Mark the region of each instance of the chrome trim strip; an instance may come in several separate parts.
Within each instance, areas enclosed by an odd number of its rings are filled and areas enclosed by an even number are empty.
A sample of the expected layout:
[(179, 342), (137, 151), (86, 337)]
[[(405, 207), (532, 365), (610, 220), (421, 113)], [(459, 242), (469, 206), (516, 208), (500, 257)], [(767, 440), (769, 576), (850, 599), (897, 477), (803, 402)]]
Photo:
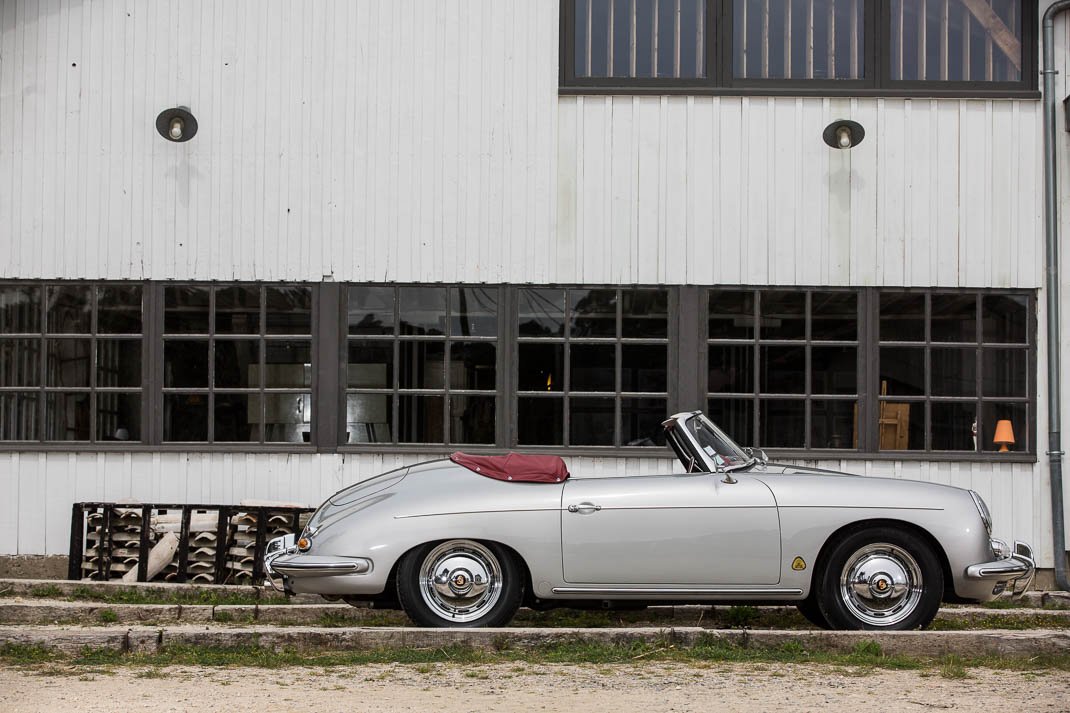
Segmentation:
[(272, 568), (276, 572), (293, 577), (312, 576), (323, 576), (347, 574), (361, 574), (370, 571), (371, 563), (367, 560), (354, 560), (350, 561), (326, 562), (305, 562), (295, 561), (280, 563), (273, 563)]
[(639, 588), (629, 587), (615, 588), (593, 587), (553, 587), (552, 592), (556, 594), (634, 595), (729, 595), (733, 594), (750, 596), (773, 595), (801, 595), (803, 590), (792, 588), (749, 588), (745, 589), (707, 588)]
[(970, 579), (1015, 579), (1027, 577), (1030, 581), (1035, 573), (1035, 565), (1032, 548), (1023, 542), (1018, 541), (1014, 543), (1013, 553), (1009, 558), (971, 565), (966, 568), (966, 577)]

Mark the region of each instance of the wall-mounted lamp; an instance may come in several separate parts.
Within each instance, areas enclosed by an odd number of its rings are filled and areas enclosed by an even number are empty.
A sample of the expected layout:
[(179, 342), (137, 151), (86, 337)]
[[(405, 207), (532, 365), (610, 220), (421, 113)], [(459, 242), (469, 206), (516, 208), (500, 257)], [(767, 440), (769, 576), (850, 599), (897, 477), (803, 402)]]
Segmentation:
[(175, 107), (162, 111), (156, 118), (156, 128), (159, 134), (168, 141), (177, 142), (184, 142), (190, 140), (197, 134), (198, 124), (196, 119), (186, 107)]
[(859, 123), (849, 120), (837, 120), (827, 126), (823, 133), (823, 140), (830, 147), (836, 149), (849, 149), (860, 144), (865, 136), (865, 130)]

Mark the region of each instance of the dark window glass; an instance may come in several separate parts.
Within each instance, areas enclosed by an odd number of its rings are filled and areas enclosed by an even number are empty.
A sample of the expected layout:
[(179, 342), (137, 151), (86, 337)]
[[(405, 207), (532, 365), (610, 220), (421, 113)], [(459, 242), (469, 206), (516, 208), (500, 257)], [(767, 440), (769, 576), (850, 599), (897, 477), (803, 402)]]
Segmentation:
[(518, 390), (523, 391), (561, 391), (564, 386), (564, 344), (544, 343), (519, 343), (518, 348)]
[(38, 392), (5, 392), (0, 394), (0, 440), (35, 440), (39, 438), (37, 426), (38, 422)]
[(142, 374), (141, 341), (128, 339), (97, 339), (96, 344), (97, 353), (96, 360), (97, 375), (96, 387), (140, 387), (142, 382)]
[(92, 328), (91, 290), (88, 286), (80, 285), (65, 285), (61, 286), (48, 286), (47, 291), (48, 296), (47, 315), (47, 331), (51, 333), (76, 333), (80, 334), (89, 333)]
[(394, 289), (390, 287), (348, 287), (348, 333), (354, 335), (392, 335), (394, 331)]
[(976, 396), (976, 349), (960, 349), (933, 348), (931, 352), (931, 394), (939, 396)]
[(573, 338), (617, 337), (616, 312), (617, 290), (605, 289), (602, 290), (573, 290), (569, 292), (572, 312), (570, 334)]
[(665, 446), (664, 430), (661, 424), (668, 417), (666, 401), (660, 398), (623, 398), (621, 402), (621, 444), (625, 446)]
[(394, 398), (391, 394), (358, 394), (347, 394), (346, 409), (346, 422), (347, 430), (345, 443), (390, 443), (393, 439), (391, 427)]
[(206, 388), (208, 384), (208, 341), (166, 340), (164, 344), (164, 386), (170, 388)]
[(802, 346), (762, 346), (761, 351), (761, 371), (759, 385), (760, 393), (805, 393), (806, 357), (806, 348)]
[(569, 403), (570, 431), (570, 444), (576, 446), (612, 446), (614, 442), (614, 427), (615, 415), (614, 400), (605, 398), (580, 398), (572, 397)]
[(347, 386), (351, 388), (393, 388), (394, 341), (351, 340), (348, 347)]
[(164, 394), (163, 441), (206, 441), (208, 437), (208, 394)]
[(737, 442), (746, 445), (755, 445), (753, 425), (753, 401), (738, 399), (709, 399), (708, 404), (708, 417)]
[(811, 407), (811, 448), (819, 448), (844, 449), (857, 448), (857, 434), (856, 430), (857, 404), (854, 400), (813, 400)]
[(98, 300), (98, 329), (99, 333), (120, 334), (136, 334), (142, 331), (142, 287), (138, 285), (122, 286), (102, 286), (97, 290)]
[(925, 395), (925, 348), (889, 347), (880, 347), (879, 365), (881, 392), (896, 396)]
[(491, 390), (496, 389), (496, 362), (497, 356), (495, 344), (490, 342), (455, 342), (450, 344), (450, 389), (466, 389)]
[(399, 387), (403, 389), (443, 389), (445, 385), (445, 341), (402, 341), (399, 346)]
[[(1028, 445), (1031, 441), (1029, 429), (1027, 404), (1021, 403), (984, 402), (982, 416), (984, 425), (981, 446), (982, 450), (1004, 452), (1002, 449), (1006, 444), (1007, 452), (1029, 452)], [(1005, 440), (1005, 436), (1013, 437), (1014, 443), (1009, 438)], [(1008, 424), (1000, 424), (1005, 420)], [(1009, 431), (1004, 430), (1009, 426)]]
[(557, 289), (520, 289), (517, 293), (519, 337), (539, 337), (562, 336), (564, 332), (564, 291)]
[[(265, 358), (264, 388), (289, 388), (310, 387), (312, 382), (311, 374), (312, 368), (311, 343), (305, 340), (268, 340), (264, 342)], [(255, 380), (251, 380), (251, 384), (255, 384)]]
[(621, 348), (621, 390), (627, 392), (665, 392), (667, 388), (667, 347), (663, 345), (648, 345), (624, 344)]
[(518, 443), (522, 445), (557, 445), (563, 443), (563, 398), (554, 398), (519, 397), (517, 401), (518, 405), (518, 425), (517, 429)]
[(621, 336), (625, 338), (666, 338), (668, 334), (668, 294), (666, 290), (624, 290), (622, 294), (622, 327)]
[[(264, 421), (265, 425), (264, 440), (270, 442), (300, 443), (310, 441), (312, 406), (312, 398), (310, 393), (296, 393), (290, 394), (268, 393), (264, 395), (265, 410)], [(250, 424), (254, 424), (259, 417), (254, 408), (249, 417)], [(249, 395), (250, 408), (257, 405), (258, 395)]]
[(774, 448), (805, 448), (805, 400), (777, 400), (761, 399), (760, 403), (759, 420), (759, 446)]
[(40, 300), (41, 288), (37, 286), (23, 285), (8, 285), (0, 288), (0, 334), (32, 333), (40, 331)]
[(260, 332), (260, 286), (229, 286), (216, 289), (215, 330), (221, 334), (256, 334)]
[(96, 398), (97, 422), (97, 432), (96, 437), (98, 441), (112, 441), (117, 442), (140, 441), (141, 403), (140, 393), (98, 392)]
[(857, 341), (858, 321), (857, 294), (853, 292), (812, 292), (811, 336), (812, 340), (845, 341)]
[(711, 291), (709, 298), (708, 336), (712, 339), (750, 339), (754, 337), (754, 292)]
[(797, 339), (805, 339), (806, 296), (804, 292), (761, 292), (761, 340)]
[(582, 344), (572, 343), (570, 351), (570, 372), (571, 378), (570, 387), (571, 391), (616, 391), (615, 379), (616, 367), (615, 346), (611, 344)]
[(1028, 301), (1027, 297), (1018, 295), (984, 295), (982, 304), (983, 338), (986, 343), (1004, 343), (1025, 344), (1027, 340), (1029, 315), (1027, 309)]
[(985, 348), (982, 357), (982, 392), (984, 397), (1026, 397), (1028, 393), (1028, 352), (1023, 349), (1003, 349)]
[(936, 342), (977, 342), (976, 324), (976, 316), (977, 296), (972, 294), (963, 295), (953, 294), (934, 294), (931, 298), (931, 341)]
[(85, 392), (77, 393), (63, 393), (49, 392), (46, 397), (45, 432), (45, 440), (60, 441), (89, 441), (91, 431), (90, 394)]
[(864, 32), (866, 3), (861, 0), (743, 0), (733, 0), (734, 75), (738, 78), (755, 79), (862, 79), (866, 74)]
[(246, 442), (259, 440), (258, 425), (260, 421), (259, 406), (259, 400), (249, 394), (238, 394), (216, 393), (214, 409), (215, 425), (215, 441), (239, 441)]
[(451, 336), (472, 336), (493, 337), (497, 335), (498, 290), (482, 288), (452, 288), (450, 292), (451, 296)]
[(45, 339), (46, 357), (46, 386), (88, 388), (90, 384), (90, 375), (91, 339)]
[(216, 387), (229, 388), (256, 388), (260, 386), (259, 371), (259, 340), (215, 340), (215, 360), (214, 381)]
[(404, 335), (444, 335), (446, 330), (447, 288), (403, 287), (399, 289), (400, 311), (400, 333)]
[(925, 402), (904, 402), (882, 401), (879, 405), (880, 414), (878, 424), (879, 444), (880, 450), (925, 450)]
[(811, 349), (811, 394), (854, 394), (858, 393), (857, 372), (857, 347), (839, 346), (826, 347), (814, 345)]
[(208, 329), (210, 297), (208, 289), (203, 287), (181, 286), (168, 286), (164, 288), (165, 303), (164, 326), (165, 333), (176, 334), (189, 333), (208, 334)]
[(708, 390), (712, 393), (753, 393), (754, 355), (754, 347), (750, 345), (710, 345), (708, 353)]
[(269, 286), (265, 288), (266, 316), (266, 334), (286, 334), (305, 335), (312, 333), (312, 294), (310, 288), (299, 286)]
[(451, 443), (493, 444), (495, 440), (495, 396), (458, 395), (450, 395)]
[(936, 451), (975, 451), (976, 403), (968, 403), (932, 402), (931, 407), (932, 429), (932, 449)]
[(882, 293), (880, 297), (880, 341), (915, 341), (920, 342), (925, 340), (925, 296), (922, 294)]
[(398, 433), (398, 441), (404, 443), (443, 443), (445, 439), (443, 417), (444, 396), (439, 396), (403, 394), (399, 396)]
[(0, 387), (27, 386), (40, 386), (40, 339), (1, 339), (0, 344)]

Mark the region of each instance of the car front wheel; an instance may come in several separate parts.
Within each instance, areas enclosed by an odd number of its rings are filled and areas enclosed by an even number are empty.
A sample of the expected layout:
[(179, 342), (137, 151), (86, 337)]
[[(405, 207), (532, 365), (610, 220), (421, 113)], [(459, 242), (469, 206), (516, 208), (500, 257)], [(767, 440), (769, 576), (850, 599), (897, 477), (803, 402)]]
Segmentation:
[(873, 528), (851, 534), (834, 547), (819, 574), (820, 582), (817, 599), (820, 610), (832, 627), (838, 629), (908, 630), (927, 626), (937, 614), (943, 592), (943, 572), (937, 557), (927, 543), (912, 533), (889, 528)]
[(406, 554), (399, 566), (397, 580), (400, 603), (407, 614), (418, 625), (432, 627), (490, 627), (504, 625), (513, 617), (519, 607), (523, 591), (519, 568), (511, 555), (498, 545), (470, 540), (449, 540), (419, 547)]

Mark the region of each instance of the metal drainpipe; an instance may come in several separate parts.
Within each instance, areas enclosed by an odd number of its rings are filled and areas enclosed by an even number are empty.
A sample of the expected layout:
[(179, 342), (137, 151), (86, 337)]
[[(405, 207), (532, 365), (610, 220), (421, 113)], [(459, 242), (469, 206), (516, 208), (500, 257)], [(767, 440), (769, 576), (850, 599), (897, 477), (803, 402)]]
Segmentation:
[(1045, 218), (1047, 298), (1048, 368), (1048, 404), (1049, 438), (1048, 452), (1051, 490), (1055, 580), (1057, 588), (1068, 591), (1064, 512), (1063, 495), (1061, 428), (1059, 270), (1058, 237), (1058, 210), (1056, 188), (1056, 105), (1054, 93), (1055, 76), (1054, 59), (1054, 20), (1056, 15), (1070, 8), (1070, 0), (1059, 0), (1050, 5), (1043, 16), (1043, 67)]

